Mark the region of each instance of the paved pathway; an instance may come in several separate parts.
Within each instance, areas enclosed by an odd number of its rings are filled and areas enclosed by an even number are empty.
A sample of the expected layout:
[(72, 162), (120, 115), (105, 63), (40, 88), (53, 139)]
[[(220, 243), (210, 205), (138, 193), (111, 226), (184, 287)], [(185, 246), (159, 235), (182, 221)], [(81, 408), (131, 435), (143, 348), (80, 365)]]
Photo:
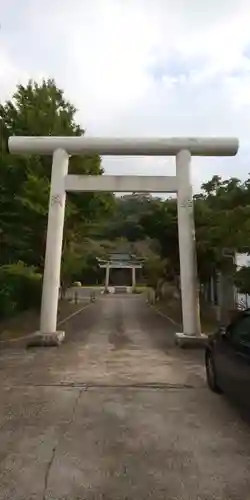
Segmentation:
[(239, 413), (223, 398), (212, 394), (206, 389), (201, 351), (180, 351), (173, 344), (173, 326), (147, 307), (140, 296), (108, 296), (102, 298), (71, 320), (67, 327), (67, 341), (59, 348), (4, 351), (0, 357), (1, 386), (0, 399), (0, 500), (63, 499), (143, 500), (147, 499), (190, 500), (248, 500), (250, 490), (250, 425), (240, 419)]

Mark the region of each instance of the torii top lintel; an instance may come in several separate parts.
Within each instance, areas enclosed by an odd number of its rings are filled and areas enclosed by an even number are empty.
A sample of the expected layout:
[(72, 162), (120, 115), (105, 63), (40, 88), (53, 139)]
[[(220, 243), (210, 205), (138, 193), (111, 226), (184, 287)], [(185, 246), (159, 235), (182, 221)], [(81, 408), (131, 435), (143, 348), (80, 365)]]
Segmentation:
[(59, 136), (37, 137), (33, 136), (29, 137), (17, 136), (10, 137), (8, 142), (9, 152), (15, 154), (32, 154), (49, 155), (58, 149), (63, 149), (70, 155), (92, 154), (109, 155), (115, 155), (167, 156), (175, 156), (182, 150), (189, 150), (192, 155), (199, 156), (233, 156), (237, 154), (239, 147), (239, 142), (237, 138), (214, 138), (210, 137), (206, 138), (199, 137), (189, 138), (184, 137), (162, 138), (108, 138), (88, 137), (83, 135), (78, 137), (68, 137)]

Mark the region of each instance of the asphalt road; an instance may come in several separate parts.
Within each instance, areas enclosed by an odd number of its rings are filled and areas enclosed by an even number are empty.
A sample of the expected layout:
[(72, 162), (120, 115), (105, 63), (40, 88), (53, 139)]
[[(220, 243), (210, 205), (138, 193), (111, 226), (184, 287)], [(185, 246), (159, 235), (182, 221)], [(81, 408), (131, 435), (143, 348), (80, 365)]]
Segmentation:
[(248, 500), (250, 493), (250, 425), (226, 399), (208, 392), (205, 382), (201, 351), (182, 351), (175, 347), (173, 325), (153, 312), (139, 296), (105, 296), (76, 316), (67, 325), (67, 341), (59, 348), (3, 351), (0, 356), (1, 383), (0, 396), (0, 500), (65, 499), (142, 500), (146, 499), (183, 500)]

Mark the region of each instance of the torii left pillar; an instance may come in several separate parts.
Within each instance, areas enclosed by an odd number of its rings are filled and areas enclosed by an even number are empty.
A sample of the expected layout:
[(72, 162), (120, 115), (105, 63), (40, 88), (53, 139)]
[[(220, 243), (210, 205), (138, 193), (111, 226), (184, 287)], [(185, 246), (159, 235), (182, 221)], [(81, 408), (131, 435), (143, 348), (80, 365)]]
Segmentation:
[(42, 302), (40, 324), (40, 330), (32, 339), (28, 345), (33, 346), (60, 345), (64, 339), (65, 335), (65, 331), (57, 331), (57, 319), (58, 303), (60, 284), (60, 274), (62, 246), (66, 196), (64, 181), (68, 172), (69, 156), (63, 149), (59, 149), (54, 152), (52, 166), (50, 195), (45, 258), (42, 298)]

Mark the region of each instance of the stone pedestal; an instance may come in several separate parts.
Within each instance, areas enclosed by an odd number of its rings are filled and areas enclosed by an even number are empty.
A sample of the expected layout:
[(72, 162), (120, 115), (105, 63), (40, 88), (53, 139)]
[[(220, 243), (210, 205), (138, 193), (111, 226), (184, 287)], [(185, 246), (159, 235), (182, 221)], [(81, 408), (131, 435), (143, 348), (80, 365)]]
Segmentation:
[(57, 332), (50, 333), (46, 333), (36, 332), (33, 337), (32, 337), (28, 340), (27, 347), (47, 347), (60, 346), (63, 341), (64, 341), (65, 337), (65, 332), (63, 331), (55, 331)]
[(205, 347), (208, 339), (207, 335), (203, 334), (197, 335), (192, 335), (179, 332), (175, 334), (175, 344), (182, 348), (189, 347)]

